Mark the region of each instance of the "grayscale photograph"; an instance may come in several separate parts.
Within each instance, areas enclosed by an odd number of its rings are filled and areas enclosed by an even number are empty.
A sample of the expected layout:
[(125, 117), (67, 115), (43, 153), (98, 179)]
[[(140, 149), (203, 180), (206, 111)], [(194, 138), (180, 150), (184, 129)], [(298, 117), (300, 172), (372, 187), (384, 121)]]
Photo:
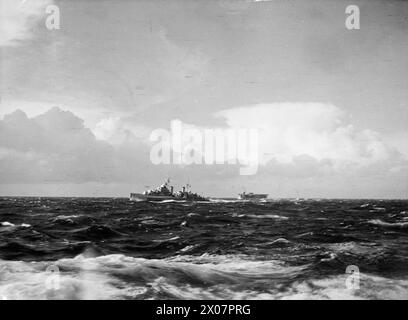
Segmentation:
[[(0, 306), (3, 300), (161, 300), (150, 312), (158, 317), (192, 318), (196, 314), (240, 316), (249, 320), (255, 309), (250, 300), (408, 300), (408, 2), (393, 0), (0, 0)], [(194, 309), (188, 301), (211, 301)]]

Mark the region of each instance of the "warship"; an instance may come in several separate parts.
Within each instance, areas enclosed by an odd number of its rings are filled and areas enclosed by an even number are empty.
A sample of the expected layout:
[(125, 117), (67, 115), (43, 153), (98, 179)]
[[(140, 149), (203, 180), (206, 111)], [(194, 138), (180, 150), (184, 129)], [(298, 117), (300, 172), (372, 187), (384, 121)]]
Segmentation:
[(169, 179), (160, 186), (156, 188), (151, 190), (147, 190), (142, 193), (130, 193), (130, 201), (164, 201), (168, 200), (185, 201), (209, 201), (209, 199), (198, 194), (190, 191), (189, 188), (192, 187), (188, 184), (182, 187), (182, 190), (174, 192), (174, 187), (170, 183)]
[(259, 201), (266, 199), (268, 196), (268, 194), (257, 194), (250, 192), (251, 193), (246, 193), (245, 191), (240, 194), (239, 193), (238, 199), (241, 200)]

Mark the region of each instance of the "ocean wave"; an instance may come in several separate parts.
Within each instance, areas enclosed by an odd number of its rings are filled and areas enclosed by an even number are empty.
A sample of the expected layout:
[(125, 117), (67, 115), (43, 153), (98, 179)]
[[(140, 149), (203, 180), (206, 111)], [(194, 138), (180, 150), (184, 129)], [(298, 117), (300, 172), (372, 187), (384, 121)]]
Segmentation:
[[(42, 199), (50, 207), (46, 210), (29, 199), (20, 198), (15, 201), (0, 199), (0, 300), (3, 293), (10, 299), (254, 299), (328, 299), (341, 298), (360, 299), (406, 297), (407, 262), (408, 256), (405, 250), (408, 202), (404, 201), (343, 200), (299, 201), (299, 205), (287, 200), (278, 200), (273, 203), (198, 204), (194, 203), (157, 205), (153, 203), (136, 204), (124, 199)], [(345, 290), (345, 271), (348, 265), (357, 265), (363, 273), (360, 292)], [(44, 283), (49, 277), (46, 268), (54, 263), (59, 267), (61, 284), (60, 290), (48, 290)], [(387, 209), (385, 213), (380, 210), (369, 214), (374, 207)], [(93, 249), (94, 253), (87, 252), (75, 257), (83, 251)]]
[(101, 225), (91, 225), (93, 226), (85, 227), (80, 229), (72, 230), (71, 232), (75, 234), (77, 236), (83, 237), (87, 239), (91, 238), (92, 239), (103, 239), (115, 237), (122, 235), (122, 234), (115, 230), (107, 226)]
[[(52, 265), (46, 262), (29, 263), (18, 261), (0, 261), (1, 278), (0, 283), (0, 297), (9, 300), (33, 300), (64, 299), (68, 300), (87, 299), (113, 299), (120, 296), (125, 292), (120, 287), (119, 280), (114, 284), (111, 283), (111, 278), (103, 273), (82, 271), (78, 272), (62, 272), (60, 276), (56, 276), (50, 272), (45, 271)], [(57, 262), (62, 267), (63, 263)], [(51, 285), (53, 281), (55, 286)]]
[(220, 204), (225, 203), (235, 203), (242, 202), (242, 200), (234, 199), (210, 199), (209, 203), (215, 203), (213, 204), (222, 203)]
[[(391, 279), (360, 273), (360, 289), (351, 290), (346, 287), (347, 275), (330, 276), (321, 279), (299, 280), (289, 285), (281, 278), (290, 276), (294, 278), (299, 277), (305, 270), (306, 266), (296, 267), (288, 266), (281, 262), (272, 260), (252, 260), (248, 257), (229, 255), (178, 256), (165, 259), (152, 259), (136, 258), (117, 254), (92, 258), (82, 254), (72, 259), (62, 259), (54, 262), (60, 271), (59, 275), (45, 271), (51, 265), (47, 262), (0, 261), (0, 296), (10, 299), (408, 299), (408, 281), (404, 279)], [(53, 281), (54, 287), (49, 286), (51, 276)]]
[(386, 212), (386, 208), (382, 207), (378, 207), (374, 206), (371, 210), (368, 211), (371, 212)]
[(285, 220), (289, 219), (289, 217), (283, 216), (272, 214), (263, 214), (257, 215), (251, 214), (247, 214), (243, 216), (257, 219), (278, 219)]
[(369, 220), (368, 223), (384, 227), (395, 228), (407, 228), (408, 226), (408, 222), (398, 222), (390, 223), (383, 221), (379, 219), (372, 219), (374, 220)]
[(190, 252), (199, 247), (201, 246), (198, 244), (196, 245), (190, 245), (186, 246), (178, 251), (178, 253), (183, 253)]
[(53, 220), (53, 222), (67, 223), (74, 224), (78, 218), (82, 217), (82, 215), (57, 215)]
[(314, 279), (306, 281), (296, 282), (289, 287), (287, 291), (275, 295), (275, 298), (289, 300), (368, 300), (372, 299), (381, 300), (391, 299), (400, 300), (404, 300), (408, 299), (408, 280), (404, 279), (390, 279), (382, 277), (360, 273), (359, 276), (359, 286), (354, 289), (348, 288), (346, 284), (349, 275), (341, 275), (328, 277), (320, 279)]
[(200, 216), (200, 214), (199, 213), (191, 212), (187, 214), (187, 217)]
[(155, 225), (160, 224), (162, 223), (154, 219), (147, 219), (142, 221), (141, 220), (141, 224), (146, 225)]
[(158, 239), (152, 241), (154, 242), (162, 243), (165, 242), (174, 241), (180, 239), (180, 237), (178, 236), (176, 236), (171, 238), (165, 239)]
[(15, 224), (5, 221), (6, 222), (1, 222), (1, 224), (0, 222), (1, 226), (6, 227), (11, 227), (15, 226)]
[(55, 217), (55, 220), (64, 219), (73, 219), (81, 217), (83, 215), (59, 215)]
[[(153, 259), (135, 258), (123, 255), (112, 255), (96, 257), (89, 257), (81, 255), (71, 259), (61, 259), (54, 263), (61, 271), (58, 276), (58, 289), (46, 289), (51, 274), (45, 270), (51, 265), (46, 262), (0, 261), (1, 278), (0, 283), (0, 294), (10, 299), (147, 299), (162, 298), (166, 299), (243, 298), (262, 298), (266, 289), (270, 287), (274, 280), (289, 274), (297, 274), (303, 271), (303, 267), (289, 267), (276, 261), (257, 261), (238, 256), (217, 256), (205, 254), (201, 256), (178, 256), (166, 259)], [(254, 290), (257, 286), (259, 291)]]
[(30, 224), (24, 223), (17, 225), (13, 223), (11, 223), (7, 221), (3, 222), (0, 222), (0, 225), (3, 227), (17, 227), (26, 228), (30, 228), (31, 226)]
[(184, 203), (188, 201), (185, 200), (181, 200), (167, 199), (169, 200), (165, 200), (154, 202), (157, 204), (175, 203)]
[(266, 243), (265, 244), (265, 245), (269, 245), (284, 244), (288, 244), (292, 243), (288, 240), (284, 238), (278, 238), (270, 242)]

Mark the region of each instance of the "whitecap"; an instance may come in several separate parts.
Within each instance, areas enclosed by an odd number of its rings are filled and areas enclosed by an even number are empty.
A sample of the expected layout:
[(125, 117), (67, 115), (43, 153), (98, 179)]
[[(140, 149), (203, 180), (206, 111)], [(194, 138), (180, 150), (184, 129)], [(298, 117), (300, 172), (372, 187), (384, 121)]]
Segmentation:
[(382, 300), (387, 299), (404, 300), (408, 299), (408, 281), (404, 279), (391, 279), (368, 274), (359, 273), (359, 288), (347, 288), (347, 280), (349, 275), (345, 274), (318, 279), (313, 279), (294, 283), (286, 290), (275, 295), (275, 298), (289, 300), (373, 300)]
[[(9, 299), (127, 299), (154, 298), (158, 296), (165, 296), (175, 298), (193, 299), (208, 298), (262, 298), (264, 293), (241, 288), (243, 279), (247, 282), (249, 287), (254, 282), (250, 279), (258, 279), (263, 275), (268, 281), (268, 288), (271, 277), (282, 277), (289, 274), (303, 272), (303, 267), (288, 267), (277, 261), (270, 260), (264, 261), (251, 260), (246, 256), (230, 255), (226, 256), (205, 254), (201, 256), (180, 256), (164, 259), (148, 259), (131, 257), (119, 254), (95, 257), (91, 255), (84, 254), (73, 258), (57, 260), (53, 263), (62, 271), (58, 274), (59, 278), (59, 288), (50, 290), (46, 285), (50, 275), (46, 270), (50, 262), (0, 261), (0, 267), (2, 278), (0, 285), (0, 296), (4, 295)], [(199, 284), (205, 282), (205, 287)]]
[(400, 222), (390, 223), (383, 221), (379, 219), (372, 219), (374, 220), (369, 220), (368, 223), (375, 225), (386, 227), (403, 228), (404, 228), (408, 227), (408, 222)]
[(385, 212), (386, 210), (386, 208), (380, 207), (376, 207), (374, 206), (372, 210), (369, 210), (369, 212)]
[(288, 217), (284, 216), (277, 215), (273, 214), (266, 214), (256, 215), (250, 214), (252, 215), (244, 215), (247, 217), (259, 219), (280, 219), (285, 220), (289, 219)]
[(82, 215), (58, 215), (58, 216), (54, 218), (57, 220), (62, 219), (60, 220), (70, 219), (74, 219), (79, 217)]
[(47, 289), (47, 284), (50, 274), (45, 271), (51, 262), (0, 261), (2, 280), (0, 284), (0, 296), (9, 299), (153, 299), (159, 297), (179, 299), (408, 299), (408, 281), (403, 279), (393, 279), (360, 273), (360, 290), (347, 289), (347, 273), (326, 277), (295, 281), (290, 284), (280, 282), (279, 279), (297, 279), (303, 275), (309, 266), (290, 266), (278, 260), (260, 260), (244, 255), (218, 255), (204, 254), (200, 256), (186, 255), (163, 259), (148, 259), (131, 257), (119, 254), (95, 257), (83, 254), (74, 258), (63, 259), (53, 262), (60, 269), (58, 289)]
[(169, 200), (165, 200), (154, 202), (158, 204), (174, 203), (184, 203), (187, 201), (185, 200), (181, 200), (167, 199)]
[(182, 253), (192, 251), (193, 249), (197, 247), (197, 245), (189, 245), (185, 247), (180, 250), (178, 251), (180, 252), (184, 252)]
[(199, 216), (200, 214), (193, 212), (189, 213), (188, 212), (187, 217)]
[(1, 222), (1, 225), (5, 227), (12, 227), (16, 225), (12, 223), (5, 221), (7, 222)]
[(291, 242), (285, 238), (278, 238), (274, 240), (265, 244), (266, 245), (281, 244), (287, 244)]
[(178, 236), (176, 236), (171, 238), (165, 239), (161, 239), (153, 240), (153, 242), (159, 242), (159, 243), (163, 242), (174, 241), (180, 239), (180, 237)]

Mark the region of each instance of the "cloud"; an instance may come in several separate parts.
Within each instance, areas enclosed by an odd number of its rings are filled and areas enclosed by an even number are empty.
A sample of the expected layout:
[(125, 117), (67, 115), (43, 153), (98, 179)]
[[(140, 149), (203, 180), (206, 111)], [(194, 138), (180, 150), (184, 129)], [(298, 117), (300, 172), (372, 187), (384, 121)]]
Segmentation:
[[(144, 45), (138, 44), (137, 52), (143, 52), (148, 58), (137, 55), (130, 60), (137, 59), (138, 69), (137, 73), (132, 73), (133, 69), (128, 68), (129, 60), (123, 67), (123, 62), (119, 63), (115, 63), (115, 69), (110, 69), (108, 72), (114, 76), (115, 80), (119, 80), (120, 88), (127, 88), (127, 96), (131, 97), (129, 112), (129, 116), (133, 115), (137, 117), (142, 113), (150, 109), (154, 106), (159, 107), (184, 95), (195, 88), (199, 87), (208, 75), (209, 58), (205, 54), (198, 46), (177, 41), (172, 38), (165, 29), (159, 27), (159, 31), (155, 31), (148, 37), (144, 38)], [(120, 75), (115, 74), (118, 67), (123, 70)], [(144, 121), (149, 121), (148, 116)], [(135, 105), (137, 106), (135, 113)]]
[(349, 164), (362, 166), (388, 160), (400, 154), (396, 149), (386, 144), (381, 138), (379, 133), (371, 130), (358, 130), (351, 124), (347, 122), (347, 115), (339, 108), (331, 104), (315, 103), (274, 103), (270, 104), (261, 104), (229, 109), (217, 112), (215, 116), (223, 118), (230, 129), (243, 127), (258, 129), (261, 155), (263, 164), (273, 161), (286, 164), (295, 162), (301, 156), (306, 156), (319, 161), (330, 161), (333, 166), (340, 167)]
[(109, 118), (104, 118), (98, 122), (92, 130), (92, 131), (97, 139), (107, 141), (114, 145), (119, 145), (129, 143), (136, 140), (143, 140), (147, 142), (147, 139), (152, 129), (146, 126), (139, 124), (130, 124), (125, 121), (120, 117), (107, 117)]
[[(166, 148), (180, 154), (187, 145), (197, 153), (199, 158), (204, 158), (205, 140), (199, 139), (200, 145), (195, 145), (191, 140), (191, 135), (187, 131), (196, 132), (203, 137), (206, 130), (211, 129), (225, 134), (229, 131), (237, 133), (242, 129), (255, 129), (258, 133), (258, 157), (253, 156), (254, 147), (251, 145), (251, 154), (236, 155), (237, 163), (247, 163), (246, 156), (259, 160), (259, 164), (263, 166), (268, 174), (291, 177), (307, 177), (338, 172), (358, 170), (368, 170), (380, 167), (385, 170), (395, 170), (405, 166), (407, 158), (403, 145), (389, 139), (383, 139), (378, 132), (367, 129), (357, 129), (348, 120), (348, 115), (339, 108), (331, 104), (317, 103), (287, 103), (260, 104), (227, 109), (214, 113), (214, 117), (219, 118), (224, 122), (224, 126), (212, 127), (180, 122), (183, 140), (181, 145), (173, 144), (171, 139), (165, 142)], [(96, 136), (111, 142), (124, 141), (130, 141), (129, 137), (137, 137), (145, 141), (152, 129), (126, 126), (120, 118), (109, 118), (101, 121), (94, 131)], [(246, 146), (254, 144), (250, 141), (246, 141)], [(225, 148), (229, 149), (227, 138)], [(228, 161), (227, 157), (224, 162)]]
[(21, 41), (29, 39), (32, 35), (32, 27), (43, 17), (45, 17), (45, 10), (46, 6), (52, 4), (53, 0), (0, 0), (0, 9), (1, 7), (0, 16), (0, 46), (12, 46), (17, 44)]
[[(104, 190), (111, 190), (113, 185), (126, 194), (128, 189), (141, 191), (147, 185), (153, 185), (170, 176), (178, 185), (191, 179), (195, 189), (206, 194), (231, 196), (239, 192), (244, 185), (259, 192), (269, 192), (274, 185), (283, 185), (282, 190), (275, 190), (275, 195), (289, 196), (296, 190), (307, 196), (391, 196), (399, 195), (405, 192), (408, 163), (406, 159), (398, 150), (382, 140), (379, 134), (373, 131), (358, 130), (348, 123), (346, 115), (336, 106), (322, 104), (268, 104), (228, 109), (215, 114), (225, 121), (225, 128), (258, 128), (260, 132), (261, 152), (266, 155), (256, 175), (247, 177), (238, 176), (240, 165), (153, 165), (150, 160), (150, 145), (145, 142), (144, 134), (134, 133), (130, 124), (118, 118), (108, 118), (100, 123), (96, 134), (84, 125), (84, 121), (70, 112), (55, 107), (38, 116), (30, 117), (19, 110), (5, 116), (0, 122), (0, 192), (9, 194), (15, 185), (31, 194), (36, 194), (37, 185), (62, 186), (60, 190), (65, 190), (64, 186), (82, 185), (81, 190), (88, 188), (87, 195), (105, 195)], [(193, 124), (187, 124), (187, 128), (202, 128)], [(46, 191), (61, 195), (57, 192)]]
[[(272, 103), (238, 107), (215, 112), (214, 116), (224, 121), (224, 126), (212, 127), (206, 127), (189, 123), (180, 123), (183, 138), (181, 146), (174, 144), (171, 139), (165, 143), (167, 149), (172, 150), (177, 153), (182, 153), (187, 145), (197, 153), (199, 158), (204, 158), (205, 131), (212, 128), (214, 132), (223, 132), (225, 150), (241, 150), (246, 147), (246, 152), (240, 155), (236, 154), (234, 158), (240, 163), (246, 163), (251, 159), (258, 159), (259, 164), (263, 166), (268, 174), (291, 177), (307, 177), (379, 166), (387, 170), (402, 165), (397, 161), (407, 161), (403, 151), (388, 140), (383, 139), (378, 132), (367, 129), (356, 129), (348, 120), (348, 116), (339, 108), (331, 104), (317, 103)], [(246, 128), (246, 132), (258, 132), (257, 141), (241, 141), (250, 138), (248, 134), (241, 136), (240, 140), (228, 141), (226, 132), (236, 133)], [(198, 145), (192, 144), (191, 137), (188, 131), (195, 132), (200, 135)], [(235, 143), (229, 147), (228, 143)], [(229, 159), (224, 159), (225, 164)], [(254, 147), (257, 142), (258, 148)], [(257, 157), (254, 152), (258, 153)]]
[[(70, 112), (54, 107), (46, 112), (30, 118), (22, 110), (17, 110), (0, 120), (0, 184), (14, 184), (18, 183), (27, 184), (41, 183), (46, 184), (89, 183), (87, 182), (106, 183), (126, 182), (131, 183), (145, 181), (149, 179), (161, 181), (166, 174), (167, 169), (154, 167), (150, 162), (148, 146), (132, 132), (128, 132), (127, 139), (121, 139), (121, 123), (116, 124), (115, 119), (111, 121), (107, 120), (107, 129), (101, 132), (105, 134), (108, 141), (98, 139), (90, 129), (86, 127), (83, 120)], [(120, 131), (109, 130), (117, 125)], [(113, 137), (109, 133), (114, 132)]]
[(112, 179), (112, 168), (114, 160), (112, 147), (106, 142), (96, 140), (91, 131), (85, 127), (83, 121), (71, 113), (54, 108), (41, 115), (29, 119), (24, 112), (18, 110), (4, 117), (0, 124), (0, 174), (2, 182), (47, 182), (51, 181), (70, 182), (98, 181)]
[[(159, 141), (159, 145), (172, 153), (188, 155), (194, 150), (195, 160), (204, 163), (206, 158), (213, 159), (206, 152), (214, 153), (214, 148), (207, 149), (206, 133), (208, 129), (223, 136), (225, 151), (223, 163), (227, 164), (230, 159), (235, 159), (235, 163), (245, 165), (257, 159), (256, 168), (260, 165), (264, 168), (260, 171), (269, 176), (275, 176), (295, 178), (319, 176), (349, 172), (369, 172), (372, 176), (376, 172), (395, 172), (395, 170), (405, 170), (407, 159), (402, 150), (381, 137), (380, 133), (367, 129), (357, 129), (348, 120), (348, 115), (339, 108), (331, 104), (317, 103), (273, 103), (271, 104), (260, 104), (229, 109), (217, 112), (213, 115), (224, 121), (224, 126), (208, 127), (178, 121), (180, 129), (181, 144), (173, 142), (173, 138)], [(230, 141), (228, 133), (235, 135), (244, 128), (247, 135)], [(168, 132), (168, 137), (179, 136), (172, 130), (176, 130), (172, 121), (171, 130), (159, 129)], [(255, 142), (250, 140), (249, 131), (259, 133)], [(228, 158), (230, 150), (242, 150), (246, 152), (234, 153), (233, 158)], [(166, 161), (175, 161), (171, 157)], [(259, 148), (253, 147), (256, 142)], [(256, 174), (257, 169), (250, 173)], [(108, 121), (107, 127), (112, 127)], [(228, 143), (235, 143), (231, 147)], [(196, 138), (192, 141), (193, 134)]]

